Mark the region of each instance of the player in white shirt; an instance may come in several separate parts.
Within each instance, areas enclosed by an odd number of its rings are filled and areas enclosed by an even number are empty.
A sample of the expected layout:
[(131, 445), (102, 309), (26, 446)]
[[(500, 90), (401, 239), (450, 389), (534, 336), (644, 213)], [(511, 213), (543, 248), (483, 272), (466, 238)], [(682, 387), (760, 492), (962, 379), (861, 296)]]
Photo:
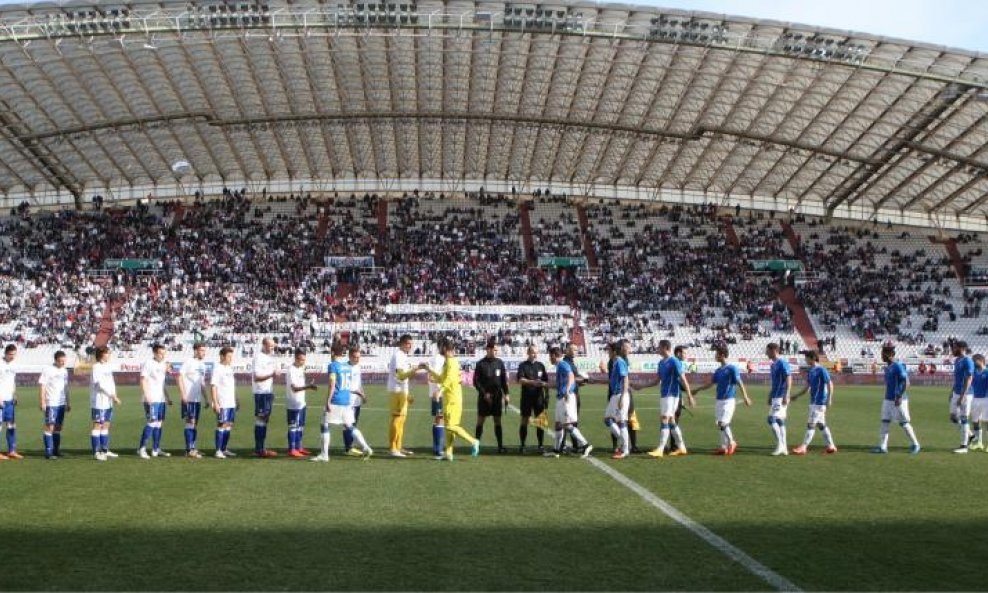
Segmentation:
[(274, 341), (270, 338), (264, 338), (261, 343), (261, 350), (255, 354), (252, 362), (253, 382), (253, 391), (255, 407), (255, 456), (262, 458), (270, 458), (278, 456), (276, 452), (266, 448), (265, 444), (268, 424), (272, 410), (274, 397), (273, 392), (274, 378), (280, 375), (280, 371), (275, 360), (271, 355), (274, 350)]
[(229, 347), (223, 347), (220, 351), (220, 357), (219, 364), (214, 367), (211, 382), (212, 386), (211, 397), (211, 407), (217, 415), (217, 426), (215, 439), (216, 447), (215, 457), (221, 459), (236, 456), (228, 447), (232, 428), (239, 405), (236, 393), (235, 373), (232, 367), (233, 350)]
[[(165, 391), (165, 384), (167, 377), (167, 365), (165, 361), (165, 347), (155, 343), (152, 347), (152, 358), (146, 361), (142, 366), (140, 375), (146, 419), (146, 424), (143, 430), (137, 454), (141, 459), (148, 459), (152, 457), (171, 457), (170, 453), (161, 450), (162, 428), (168, 406), (172, 405), (172, 401)], [(146, 447), (149, 438), (152, 442), (152, 453), (149, 457)]]
[(52, 366), (45, 367), (39, 378), (39, 404), (44, 417), (43, 424), (44, 428), (43, 437), (45, 458), (51, 460), (58, 459), (60, 455), (61, 432), (65, 414), (71, 410), (68, 386), (68, 373), (65, 367), (66, 361), (66, 353), (60, 350), (54, 354), (54, 362)]
[[(443, 404), (442, 391), (440, 385), (432, 378), (432, 374), (428, 372), (428, 378), (431, 412), (433, 419), (432, 438), (433, 436), (433, 453), (435, 459), (444, 459), (445, 439), (445, 428), (443, 412)], [(444, 367), (446, 360), (442, 354), (437, 352), (433, 357), (429, 363), (428, 368), (436, 373), (441, 373)]]
[(289, 457), (303, 458), (310, 454), (302, 445), (307, 410), (306, 392), (316, 390), (317, 386), (313, 383), (309, 382), (305, 374), (306, 356), (305, 350), (296, 349), (294, 353), (294, 360), (286, 375), (286, 410), (287, 416)]
[(6, 427), (7, 454), (0, 453), (0, 460), (13, 459), (23, 459), (22, 455), (17, 452), (15, 414), (17, 402), (15, 390), (16, 386), (16, 373), (13, 363), (18, 350), (14, 344), (10, 344), (5, 347), (3, 358), (0, 362), (0, 426)]
[(353, 427), (357, 426), (359, 420), (362, 404), (366, 402), (367, 397), (364, 393), (362, 386), (362, 377), (360, 364), (361, 352), (359, 345), (352, 345), (348, 351), (348, 361), (351, 367), (351, 389), (352, 396), (351, 400), (353, 409), (353, 425), (350, 427), (345, 427), (343, 432), (344, 446), (344, 452), (348, 455), (362, 458), (363, 454), (353, 449)]
[(183, 361), (177, 380), (181, 396), (181, 414), (185, 424), (184, 432), (186, 451), (186, 456), (192, 458), (201, 458), (202, 454), (198, 451), (197, 444), (198, 423), (200, 418), (208, 367), (205, 358), (206, 349), (204, 343), (198, 342), (193, 345), (193, 356)]
[(416, 368), (408, 357), (412, 347), (412, 339), (410, 335), (406, 334), (400, 337), (398, 347), (389, 361), (387, 385), (390, 396), (390, 403), (391, 421), (389, 429), (389, 450), (392, 457), (405, 457), (413, 453), (403, 447), (404, 428), (407, 417), (408, 407), (414, 400), (410, 393), (409, 380), (415, 373)]
[(109, 363), (110, 355), (109, 349), (105, 347), (97, 347), (94, 352), (95, 363), (92, 368), (90, 387), (91, 421), (91, 446), (95, 460), (102, 461), (119, 456), (109, 450), (109, 434), (113, 412), (113, 406), (120, 403), (117, 393), (112, 368)]

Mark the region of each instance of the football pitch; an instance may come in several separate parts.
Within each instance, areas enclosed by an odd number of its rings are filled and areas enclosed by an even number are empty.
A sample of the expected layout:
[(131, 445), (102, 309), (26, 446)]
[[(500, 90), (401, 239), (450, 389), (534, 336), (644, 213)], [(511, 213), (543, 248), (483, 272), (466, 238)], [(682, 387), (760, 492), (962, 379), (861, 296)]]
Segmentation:
[[(164, 441), (174, 458), (141, 460), (134, 455), (144, 418), (135, 388), (122, 388), (123, 405), (116, 408), (111, 447), (122, 457), (101, 464), (88, 454), (88, 394), (76, 388), (62, 443), (69, 456), (53, 462), (41, 459), (40, 414), (33, 389), (19, 389), (18, 436), (26, 460), (0, 462), (0, 590), (772, 590), (785, 581), (805, 590), (984, 590), (984, 555), (988, 545), (988, 505), (980, 498), (988, 473), (988, 453), (952, 454), (959, 432), (948, 422), (946, 389), (912, 389), (912, 418), (924, 450), (918, 457), (906, 454), (903, 431), (893, 425), (889, 456), (868, 453), (878, 437), (880, 388), (838, 387), (829, 420), (840, 452), (824, 457), (819, 434), (807, 457), (772, 458), (764, 387), (752, 387), (753, 408), (739, 407), (733, 424), (740, 451), (732, 459), (710, 455), (718, 440), (709, 391), (681, 422), (691, 454), (684, 458), (610, 460), (610, 438), (601, 422), (605, 401), (601, 387), (584, 389), (581, 427), (596, 447), (594, 461), (517, 455), (517, 412), (505, 417), (506, 456), (493, 453), (493, 427), (487, 423), (482, 456), (473, 459), (461, 448), (454, 463), (432, 461), (428, 399), (420, 392), (409, 416), (405, 439), (418, 453), (411, 459), (386, 458), (388, 417), (381, 388), (372, 389), (359, 425), (378, 454), (367, 462), (338, 454), (342, 439), (334, 428), (332, 461), (325, 465), (283, 457), (263, 461), (248, 457), (253, 441), (252, 403), (246, 389), (240, 391), (241, 411), (231, 439), (239, 458), (190, 460), (181, 457), (183, 434), (177, 406), (169, 409)], [(638, 394), (641, 449), (651, 449), (657, 441), (657, 395)], [(790, 409), (789, 444), (798, 445), (806, 424), (805, 399)], [(275, 408), (268, 444), (285, 451), (285, 408)], [(696, 534), (706, 528), (751, 561), (738, 561)], [(205, 453), (212, 454), (213, 414), (206, 412), (198, 441)], [(316, 450), (319, 436), (316, 409), (311, 408), (305, 446)], [(655, 496), (694, 522), (689, 529), (655, 506)], [(464, 425), (473, 431), (472, 396), (468, 395)], [(752, 563), (765, 567), (771, 578), (756, 576)], [(616, 470), (621, 479), (602, 470), (599, 463)]]

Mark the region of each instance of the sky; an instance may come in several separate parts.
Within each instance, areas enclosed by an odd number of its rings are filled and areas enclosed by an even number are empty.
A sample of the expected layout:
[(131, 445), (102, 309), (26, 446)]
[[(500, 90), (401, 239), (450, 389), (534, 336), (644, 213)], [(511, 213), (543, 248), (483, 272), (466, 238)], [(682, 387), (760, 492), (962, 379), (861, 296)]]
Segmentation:
[(855, 31), (988, 53), (988, 1), (984, 0), (654, 0), (624, 0), (629, 3), (768, 19)]

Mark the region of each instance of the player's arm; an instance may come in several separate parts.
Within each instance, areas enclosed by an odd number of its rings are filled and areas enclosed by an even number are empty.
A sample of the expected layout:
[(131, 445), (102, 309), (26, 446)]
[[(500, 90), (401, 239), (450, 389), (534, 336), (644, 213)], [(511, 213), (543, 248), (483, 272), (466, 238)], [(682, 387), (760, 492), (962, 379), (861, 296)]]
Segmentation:
[(739, 388), (743, 396), (744, 402), (746, 406), (751, 407), (752, 403), (743, 380), (741, 380), (739, 375), (737, 382)]
[(179, 390), (181, 403), (184, 404), (188, 403), (188, 388), (186, 382), (185, 373), (180, 371), (177, 378), (177, 382)]
[(215, 382), (211, 384), (210, 401), (212, 409), (213, 407), (214, 412), (219, 413), (219, 400), (218, 387)]
[(834, 383), (832, 379), (828, 380), (829, 398), (828, 406), (833, 406), (834, 402)]
[(330, 404), (331, 398), (335, 390), (336, 384), (336, 377), (335, 373), (330, 373), (329, 378), (327, 396), (326, 400), (325, 409), (328, 412), (330, 408)]
[[(278, 374), (276, 366), (269, 374), (263, 375), (255, 373), (254, 376), (254, 380), (257, 384), (268, 380), (274, 378)], [(257, 366), (256, 361), (252, 365), (256, 370)]]
[(714, 382), (712, 378), (708, 383), (702, 386), (695, 389), (692, 393), (693, 396), (712, 387), (716, 384)]
[(501, 385), (503, 393), (506, 399), (509, 394), (509, 390), (508, 373), (506, 367), (503, 362), (500, 363), (501, 373)]
[(150, 402), (148, 395), (150, 391), (150, 386), (148, 378), (146, 372), (142, 370), (141, 377), (142, 400), (144, 404), (149, 404)]
[(783, 405), (788, 405), (790, 401), (791, 397), (791, 393), (793, 381), (792, 374), (787, 375), (785, 384), (786, 386), (783, 398)]
[(396, 368), (395, 375), (399, 381), (403, 381), (412, 377), (418, 372), (418, 368), (414, 367), (410, 367), (406, 370)]
[(965, 379), (963, 388), (960, 394), (959, 403), (960, 406), (964, 406), (966, 401), (967, 395), (971, 387), (973, 380), (973, 373), (969, 373), (966, 379)]
[(622, 409), (628, 401), (630, 397), (630, 372), (623, 377), (622, 382), (622, 390), (621, 394), (620, 403)]
[(572, 372), (567, 373), (567, 384), (565, 394), (566, 392), (567, 397), (573, 395), (576, 384), (576, 378), (575, 373), (571, 371)]

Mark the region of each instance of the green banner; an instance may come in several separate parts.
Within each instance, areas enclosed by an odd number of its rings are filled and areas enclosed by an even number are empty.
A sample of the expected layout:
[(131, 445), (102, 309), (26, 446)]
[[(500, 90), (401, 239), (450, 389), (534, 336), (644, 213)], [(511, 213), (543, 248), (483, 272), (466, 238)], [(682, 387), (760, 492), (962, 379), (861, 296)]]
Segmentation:
[(801, 262), (797, 260), (752, 260), (750, 264), (753, 271), (783, 271), (788, 270), (795, 271), (799, 271), (803, 270), (803, 266)]
[(556, 268), (569, 267), (587, 268), (587, 261), (586, 257), (538, 257), (538, 267)]
[(161, 265), (160, 260), (150, 259), (106, 259), (104, 262), (104, 268), (109, 269), (138, 270), (151, 270), (160, 269)]

